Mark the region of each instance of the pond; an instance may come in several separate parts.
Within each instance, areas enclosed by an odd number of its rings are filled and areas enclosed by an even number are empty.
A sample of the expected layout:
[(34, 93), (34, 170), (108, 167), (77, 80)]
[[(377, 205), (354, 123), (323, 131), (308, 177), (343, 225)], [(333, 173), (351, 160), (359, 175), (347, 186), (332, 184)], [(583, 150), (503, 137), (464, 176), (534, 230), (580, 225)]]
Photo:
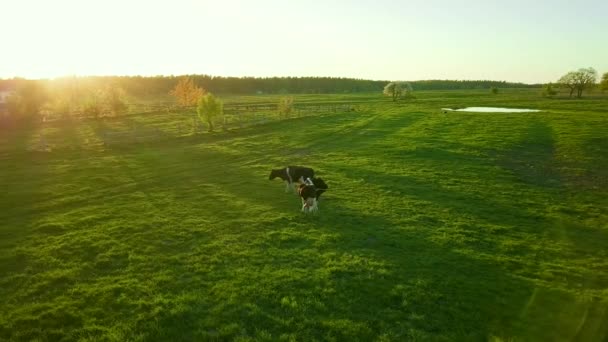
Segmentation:
[(442, 110), (447, 111), (470, 112), (475, 112), (496, 113), (517, 113), (536, 112), (540, 112), (540, 110), (532, 109), (505, 108), (497, 107), (468, 107), (464, 108), (453, 109), (449, 108), (442, 108)]

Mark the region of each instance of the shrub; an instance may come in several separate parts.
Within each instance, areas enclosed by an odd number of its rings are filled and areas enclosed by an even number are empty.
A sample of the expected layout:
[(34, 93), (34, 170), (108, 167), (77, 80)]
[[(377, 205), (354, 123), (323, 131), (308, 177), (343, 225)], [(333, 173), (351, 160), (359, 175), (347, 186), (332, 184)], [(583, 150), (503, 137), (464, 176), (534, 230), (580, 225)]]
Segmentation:
[(293, 97), (284, 97), (280, 99), (278, 106), (278, 110), (281, 116), (287, 118), (285, 117), (289, 117), (289, 116), (293, 110), (294, 105), (294, 101)]
[(552, 83), (547, 83), (543, 88), (542, 95), (546, 97), (551, 97), (556, 95), (557, 93), (558, 92), (554, 90), (553, 85)]
[(198, 101), (197, 113), (201, 121), (207, 122), (209, 128), (209, 132), (213, 132), (214, 128), (214, 124), (213, 123), (216, 118), (223, 116), (223, 105), (222, 101), (209, 92), (205, 95), (200, 97)]
[(111, 113), (116, 116), (122, 114), (127, 111), (128, 107), (125, 100), (125, 96), (124, 92), (121, 88), (109, 86), (105, 90), (103, 94), (103, 101), (107, 111)]
[(103, 105), (102, 94), (98, 91), (92, 91), (85, 99), (82, 105), (82, 110), (84, 115), (89, 116), (96, 118), (100, 118), (103, 112)]
[(48, 98), (47, 90), (37, 81), (26, 81), (17, 89), (15, 93), (9, 96), (6, 100), (6, 104), (8, 113), (15, 118), (25, 120), (30, 120), (38, 117), (40, 113), (40, 110)]

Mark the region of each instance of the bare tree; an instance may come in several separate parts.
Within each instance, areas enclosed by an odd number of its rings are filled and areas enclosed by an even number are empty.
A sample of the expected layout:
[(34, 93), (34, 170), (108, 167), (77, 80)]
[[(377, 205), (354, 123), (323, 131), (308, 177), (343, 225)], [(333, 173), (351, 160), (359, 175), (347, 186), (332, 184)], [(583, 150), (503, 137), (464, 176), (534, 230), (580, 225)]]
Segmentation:
[(561, 88), (567, 88), (569, 91), (569, 97), (572, 97), (573, 94), (576, 89), (575, 72), (568, 72), (568, 73), (560, 78), (557, 82)]
[(586, 90), (594, 87), (597, 79), (598, 75), (596, 70), (592, 68), (584, 68), (580, 69), (576, 72), (577, 90), (577, 97), (582, 97), (582, 93)]
[(568, 88), (570, 91), (569, 95), (571, 98), (575, 91), (576, 91), (578, 98), (581, 98), (584, 91), (594, 86), (597, 79), (597, 71), (592, 68), (582, 68), (578, 70), (570, 72), (563, 76), (557, 82), (564, 87)]

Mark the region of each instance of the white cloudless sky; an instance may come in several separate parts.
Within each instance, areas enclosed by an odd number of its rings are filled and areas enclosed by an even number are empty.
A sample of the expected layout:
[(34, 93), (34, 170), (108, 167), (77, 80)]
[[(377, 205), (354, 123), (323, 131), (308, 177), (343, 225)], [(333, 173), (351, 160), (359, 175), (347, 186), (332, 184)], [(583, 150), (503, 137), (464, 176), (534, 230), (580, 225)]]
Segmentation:
[(446, 79), (484, 79), (518, 81), (532, 83), (554, 81), (567, 71), (583, 67), (594, 67), (601, 73), (608, 71), (608, 0), (532, 0), (427, 0), (423, 1), (363, 0), (306, 1), (250, 0), (197, 1), (191, 0), (53, 0), (0, 0), (0, 77), (44, 78), (71, 75), (154, 75), (205, 74), (227, 76), (332, 76), (390, 80)]

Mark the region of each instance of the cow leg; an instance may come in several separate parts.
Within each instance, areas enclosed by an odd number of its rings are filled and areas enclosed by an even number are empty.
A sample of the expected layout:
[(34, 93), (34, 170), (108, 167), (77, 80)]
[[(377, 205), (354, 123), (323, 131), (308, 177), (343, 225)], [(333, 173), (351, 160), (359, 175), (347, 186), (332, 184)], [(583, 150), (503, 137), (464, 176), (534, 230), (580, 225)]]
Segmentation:
[(311, 208), (314, 213), (317, 213), (319, 209), (318, 208), (318, 203), (316, 199), (317, 198), (313, 199), (313, 204)]
[(290, 192), (291, 186), (290, 187), (290, 182), (288, 181), (286, 181), (286, 185), (285, 192), (286, 193)]

